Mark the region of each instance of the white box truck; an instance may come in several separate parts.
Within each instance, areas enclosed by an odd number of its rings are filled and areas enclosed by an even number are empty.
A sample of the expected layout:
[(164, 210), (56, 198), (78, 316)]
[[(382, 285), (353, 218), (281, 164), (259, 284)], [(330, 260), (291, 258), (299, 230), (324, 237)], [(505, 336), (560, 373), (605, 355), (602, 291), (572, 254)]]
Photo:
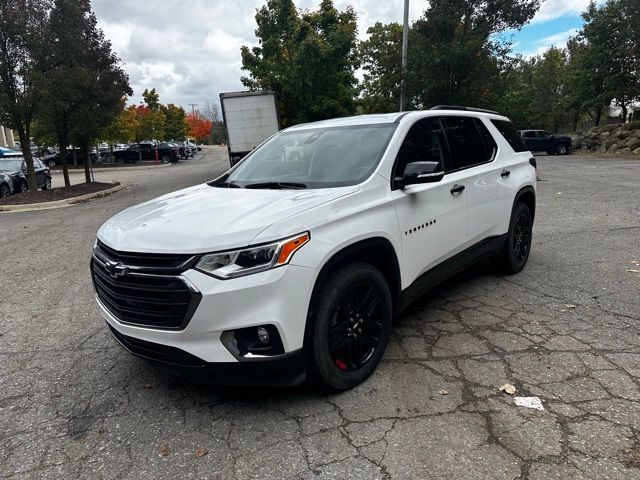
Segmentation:
[(270, 91), (249, 91), (243, 92), (220, 93), (220, 99), (223, 119), (227, 132), (229, 156), (232, 166), (265, 140), (280, 130), (280, 123), (275, 92)]

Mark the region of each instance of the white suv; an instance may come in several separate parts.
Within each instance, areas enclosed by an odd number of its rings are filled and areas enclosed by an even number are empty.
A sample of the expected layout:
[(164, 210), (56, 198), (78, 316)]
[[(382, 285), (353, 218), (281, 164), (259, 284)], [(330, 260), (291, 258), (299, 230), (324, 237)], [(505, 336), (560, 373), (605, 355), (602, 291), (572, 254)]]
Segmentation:
[(112, 334), (130, 352), (165, 365), (181, 374), (220, 384), (297, 384), (309, 376), (332, 390), (347, 389), (363, 381), (374, 370), (385, 350), (394, 318), (417, 296), (480, 258), (491, 257), (503, 273), (520, 272), (529, 256), (536, 198), (536, 164), (508, 119), (494, 112), (462, 107), (437, 107), (427, 111), (351, 117), (294, 126), (274, 135), (217, 180), (172, 193), (127, 209), (106, 222), (99, 230), (91, 264), (97, 302)]

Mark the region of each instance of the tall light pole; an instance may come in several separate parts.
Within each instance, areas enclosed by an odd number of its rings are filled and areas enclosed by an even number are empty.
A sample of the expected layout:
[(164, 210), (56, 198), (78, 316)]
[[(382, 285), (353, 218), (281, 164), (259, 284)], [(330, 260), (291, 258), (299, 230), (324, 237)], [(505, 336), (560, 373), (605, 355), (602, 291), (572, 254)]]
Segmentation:
[(194, 103), (192, 103), (187, 104), (192, 107), (192, 116), (195, 115), (195, 107), (199, 105)]
[(402, 42), (401, 78), (400, 105), (400, 111), (404, 111), (406, 103), (406, 83), (405, 79), (406, 75), (408, 40), (408, 28), (409, 6), (409, 0), (405, 0), (404, 3), (403, 31)]

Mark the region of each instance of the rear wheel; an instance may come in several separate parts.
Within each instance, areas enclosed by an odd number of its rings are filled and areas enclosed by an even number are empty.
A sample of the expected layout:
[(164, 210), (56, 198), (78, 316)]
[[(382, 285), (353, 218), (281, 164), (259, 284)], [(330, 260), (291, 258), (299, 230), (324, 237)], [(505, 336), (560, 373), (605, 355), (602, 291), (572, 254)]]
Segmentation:
[(11, 192), (10, 191), (9, 185), (5, 184), (7, 183), (4, 183), (0, 184), (0, 198), (5, 198), (9, 196)]
[(528, 259), (531, 247), (533, 219), (528, 206), (523, 203), (518, 203), (514, 208), (511, 218), (509, 231), (505, 243), (501, 252), (495, 260), (496, 267), (500, 270), (501, 273), (512, 274), (520, 272), (524, 267)]
[(164, 154), (161, 158), (161, 162), (166, 163), (170, 162), (170, 157), (168, 155)]
[(311, 344), (311, 363), (316, 381), (326, 388), (333, 390), (344, 390), (354, 387), (366, 379), (374, 370), (382, 357), (390, 335), (392, 319), (392, 301), (389, 287), (383, 275), (374, 267), (365, 263), (356, 263), (332, 273), (320, 290), (316, 299)]
[(51, 190), (51, 179), (50, 177), (46, 177), (45, 180), (45, 182), (42, 188), (43, 191), (50, 190)]
[(28, 185), (27, 181), (23, 179), (19, 183), (19, 189), (21, 193), (29, 191), (28, 190)]

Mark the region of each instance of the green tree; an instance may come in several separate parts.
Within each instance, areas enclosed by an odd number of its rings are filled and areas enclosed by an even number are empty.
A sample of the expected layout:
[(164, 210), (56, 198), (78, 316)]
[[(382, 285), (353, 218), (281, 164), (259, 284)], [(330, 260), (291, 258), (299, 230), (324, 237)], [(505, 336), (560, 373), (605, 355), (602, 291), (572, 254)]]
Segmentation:
[(368, 39), (360, 43), (359, 48), (360, 61), (363, 72), (360, 106), (364, 113), (387, 112), (397, 111), (399, 104), (401, 80), (402, 79), (401, 62), (402, 26), (396, 23), (384, 24), (377, 22), (367, 30)]
[(97, 26), (97, 20), (91, 9), (89, 0), (56, 0), (51, 11), (47, 33), (52, 45), (52, 56), (55, 67), (49, 73), (43, 83), (43, 99), (40, 111), (40, 117), (43, 124), (47, 124), (56, 135), (61, 155), (65, 186), (70, 186), (67, 164), (66, 150), (72, 138), (85, 150), (85, 172), (87, 181), (91, 181), (88, 169), (87, 152), (88, 146), (110, 122), (117, 113), (122, 96), (131, 94), (127, 76), (119, 65), (119, 60), (111, 50), (111, 46)]
[(186, 114), (183, 108), (172, 104), (165, 105), (161, 106), (161, 109), (165, 117), (164, 128), (164, 137), (168, 140), (177, 140), (181, 141), (185, 139), (186, 132), (185, 121)]
[(30, 145), (31, 129), (41, 98), (41, 84), (46, 72), (51, 68), (50, 55), (50, 42), (45, 34), (50, 2), (46, 0), (0, 0), (0, 123), (17, 130), (23, 154), (27, 164), (29, 187), (33, 190), (37, 189), (37, 184)]
[(154, 110), (158, 110), (161, 106), (159, 99), (159, 94), (157, 93), (155, 88), (149, 90), (147, 89), (143, 92), (142, 97), (145, 103), (150, 109)]
[(245, 45), (241, 49), (243, 69), (250, 74), (241, 78), (243, 84), (253, 90), (270, 89), (279, 94), (281, 121), (284, 126), (331, 117), (348, 115), (354, 112), (357, 81), (353, 73), (358, 66), (356, 51), (356, 15), (351, 7), (341, 12), (334, 8), (332, 0), (322, 0), (318, 11), (298, 12), (292, 0), (268, 0), (266, 5), (259, 9), (256, 15), (257, 28), (255, 32), (261, 46), (250, 49)]
[(509, 46), (494, 39), (497, 34), (506, 30), (520, 28), (534, 16), (539, 6), (539, 0), (432, 0), (424, 14), (412, 27), (408, 68), (408, 91), (414, 105), (424, 107), (438, 103), (480, 106), (490, 106), (495, 102), (494, 88), (508, 55)]

